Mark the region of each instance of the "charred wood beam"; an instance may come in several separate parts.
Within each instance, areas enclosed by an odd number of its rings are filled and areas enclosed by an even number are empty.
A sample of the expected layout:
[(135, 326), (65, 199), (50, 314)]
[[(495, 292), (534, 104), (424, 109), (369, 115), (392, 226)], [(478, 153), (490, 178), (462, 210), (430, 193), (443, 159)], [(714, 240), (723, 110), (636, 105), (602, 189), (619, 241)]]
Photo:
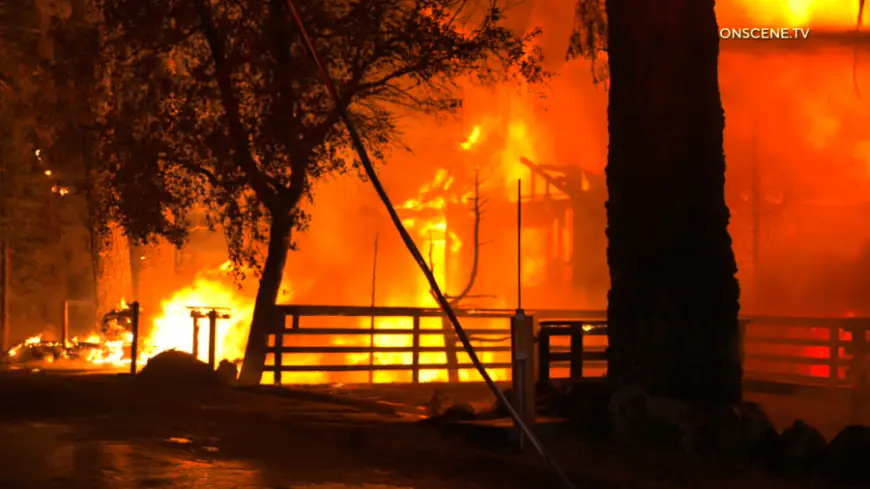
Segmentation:
[(578, 194), (571, 191), (566, 181), (557, 178), (551, 175), (545, 170), (535, 163), (524, 157), (520, 157), (520, 162), (526, 166), (536, 174), (540, 176), (548, 183), (567, 195), (574, 197)]

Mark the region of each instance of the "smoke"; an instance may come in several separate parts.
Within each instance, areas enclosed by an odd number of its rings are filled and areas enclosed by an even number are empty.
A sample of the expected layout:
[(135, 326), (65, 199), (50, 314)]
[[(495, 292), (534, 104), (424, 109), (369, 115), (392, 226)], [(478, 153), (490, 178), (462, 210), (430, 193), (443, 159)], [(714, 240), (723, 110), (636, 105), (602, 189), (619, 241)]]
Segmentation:
[[(857, 277), (860, 260), (870, 236), (865, 226), (867, 207), (866, 191), (870, 174), (870, 135), (864, 130), (870, 117), (870, 104), (857, 99), (851, 89), (851, 46), (789, 50), (761, 44), (753, 52), (722, 51), (720, 67), (720, 83), (726, 114), (727, 193), (732, 214), (732, 230), (744, 293), (744, 308), (784, 314), (842, 314), (846, 311), (860, 309), (869, 290)], [(753, 197), (753, 179), (757, 179), (758, 197)], [(865, 62), (857, 68), (866, 74), (868, 66)]]

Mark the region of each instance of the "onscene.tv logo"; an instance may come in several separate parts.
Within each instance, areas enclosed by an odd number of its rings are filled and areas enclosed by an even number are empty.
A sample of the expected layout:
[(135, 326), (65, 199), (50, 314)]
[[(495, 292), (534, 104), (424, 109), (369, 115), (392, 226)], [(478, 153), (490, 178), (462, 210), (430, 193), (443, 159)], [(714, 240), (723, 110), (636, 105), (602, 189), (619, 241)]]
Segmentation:
[(719, 33), (720, 38), (724, 40), (804, 40), (809, 39), (811, 28), (789, 27), (774, 28), (768, 27), (749, 27), (727, 28), (720, 28)]

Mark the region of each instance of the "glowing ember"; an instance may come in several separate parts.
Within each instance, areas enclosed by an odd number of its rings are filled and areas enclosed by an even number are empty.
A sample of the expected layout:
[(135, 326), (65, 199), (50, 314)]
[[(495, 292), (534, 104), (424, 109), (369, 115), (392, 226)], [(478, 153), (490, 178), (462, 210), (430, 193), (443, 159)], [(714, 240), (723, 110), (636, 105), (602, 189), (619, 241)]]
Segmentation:
[(21, 349), (29, 346), (38, 344), (42, 342), (42, 335), (38, 335), (29, 338), (20, 344), (12, 348), (8, 352), (8, 356), (13, 357), (17, 356)]

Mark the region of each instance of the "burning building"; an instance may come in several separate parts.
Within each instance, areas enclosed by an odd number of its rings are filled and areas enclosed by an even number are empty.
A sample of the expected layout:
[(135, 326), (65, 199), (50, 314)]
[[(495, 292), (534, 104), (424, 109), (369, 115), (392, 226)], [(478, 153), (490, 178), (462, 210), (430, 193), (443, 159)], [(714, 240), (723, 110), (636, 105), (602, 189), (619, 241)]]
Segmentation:
[[(442, 287), (465, 308), (514, 308), (521, 285), (524, 306), (542, 308), (604, 309), (609, 278), (606, 266), (605, 167), (607, 147), (606, 90), (594, 84), (586, 61), (563, 62), (572, 27), (573, 1), (539, 0), (523, 3), (512, 14), (519, 28), (543, 27), (541, 46), (558, 75), (546, 89), (546, 99), (508, 85), (488, 90), (464, 85), (465, 106), (458, 120), (406, 119), (403, 136), (414, 153), (395, 152), (381, 169), (382, 179)], [(858, 2), (732, 0), (717, 2), (720, 26), (812, 27), (807, 41), (722, 41), (720, 84), (726, 113), (727, 199), (732, 212), (731, 232), (738, 261), (744, 311), (786, 315), (843, 315), (869, 312), (866, 297), (870, 289), (870, 232), (866, 228), (870, 174), (870, 105), (861, 94), (868, 92), (867, 36), (854, 33)], [(297, 237), (298, 250), (289, 256), (280, 303), (403, 306), (435, 306), (427, 285), (396, 235), (369, 186), (351, 174), (318, 181), (310, 229)], [(238, 360), (244, 350), (256, 282), (235, 286), (226, 272), (223, 237), (202, 227), (180, 253), (167, 245), (131, 251), (117, 235), (104, 267), (101, 302), (105, 311), (133, 296), (143, 304), (145, 350), (194, 349), (189, 306), (232, 308), (232, 318), (220, 325), (218, 359)], [(521, 251), (518, 255), (518, 203), (522, 206)], [(382, 357), (382, 362), (405, 362), (404, 356)], [(337, 377), (314, 376), (296, 380), (327, 381)], [(304, 361), (315, 364), (326, 360), (313, 355)], [(350, 339), (335, 337), (335, 344), (347, 345)], [(369, 361), (346, 355), (345, 362)]]

